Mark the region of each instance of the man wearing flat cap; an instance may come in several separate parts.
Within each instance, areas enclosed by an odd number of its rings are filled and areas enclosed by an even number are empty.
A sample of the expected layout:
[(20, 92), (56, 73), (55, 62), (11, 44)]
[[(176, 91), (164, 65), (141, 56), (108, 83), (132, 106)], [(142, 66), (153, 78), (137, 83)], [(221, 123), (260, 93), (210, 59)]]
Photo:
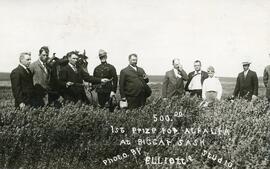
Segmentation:
[(247, 61), (243, 61), (245, 62), (242, 62), (243, 68), (244, 71), (238, 74), (238, 75), (235, 88), (234, 90), (233, 97), (239, 97), (244, 98), (250, 101), (256, 99), (258, 95), (258, 78), (256, 72), (249, 69), (251, 62)]
[(109, 102), (110, 98), (114, 97), (116, 93), (117, 87), (118, 79), (115, 67), (107, 62), (107, 52), (101, 49), (99, 51), (99, 56), (101, 63), (100, 65), (99, 65), (94, 69), (93, 76), (99, 78), (105, 78), (110, 79), (110, 82), (105, 83), (101, 85), (96, 89), (98, 96), (98, 101), (100, 106), (103, 107), (105, 106), (106, 102)]

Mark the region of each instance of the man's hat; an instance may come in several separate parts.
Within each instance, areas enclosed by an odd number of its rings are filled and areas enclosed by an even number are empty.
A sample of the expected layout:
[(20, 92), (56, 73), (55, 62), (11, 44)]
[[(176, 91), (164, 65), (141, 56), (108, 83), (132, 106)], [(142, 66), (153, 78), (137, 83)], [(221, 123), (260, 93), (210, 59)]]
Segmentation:
[(243, 60), (242, 65), (250, 65), (252, 63), (249, 61), (244, 61)]
[(99, 57), (107, 56), (107, 52), (105, 50), (101, 49), (99, 51)]
[(242, 61), (242, 65), (250, 65), (251, 63), (249, 57), (247, 57)]

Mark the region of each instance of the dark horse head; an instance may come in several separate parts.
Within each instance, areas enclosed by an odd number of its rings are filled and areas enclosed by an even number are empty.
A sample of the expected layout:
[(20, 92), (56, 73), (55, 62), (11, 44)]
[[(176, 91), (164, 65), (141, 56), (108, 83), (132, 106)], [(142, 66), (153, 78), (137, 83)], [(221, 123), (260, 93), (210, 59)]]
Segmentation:
[(78, 56), (77, 67), (78, 67), (85, 71), (86, 72), (88, 72), (87, 65), (88, 67), (88, 63), (87, 61), (88, 57), (86, 55), (85, 49), (83, 53), (79, 53), (81, 52), (75, 50), (75, 51), (68, 52), (66, 55), (59, 59), (59, 58), (55, 56), (55, 52), (53, 55), (53, 57), (51, 57), (48, 61), (48, 63), (47, 63), (49, 67), (54, 67), (59, 65), (62, 66), (66, 66), (64, 65), (68, 64), (68, 57), (72, 54), (76, 54)]

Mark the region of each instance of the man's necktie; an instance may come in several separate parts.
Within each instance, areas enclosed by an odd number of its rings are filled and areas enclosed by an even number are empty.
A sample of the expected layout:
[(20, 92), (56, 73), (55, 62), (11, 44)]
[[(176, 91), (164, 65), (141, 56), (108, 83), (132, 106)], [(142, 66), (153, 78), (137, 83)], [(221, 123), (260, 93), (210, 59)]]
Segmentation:
[(29, 68), (26, 68), (27, 73), (30, 74), (31, 72)]
[(73, 65), (73, 69), (75, 73), (78, 73), (78, 69), (74, 66)]
[(46, 66), (43, 64), (43, 67), (46, 74), (48, 73)]

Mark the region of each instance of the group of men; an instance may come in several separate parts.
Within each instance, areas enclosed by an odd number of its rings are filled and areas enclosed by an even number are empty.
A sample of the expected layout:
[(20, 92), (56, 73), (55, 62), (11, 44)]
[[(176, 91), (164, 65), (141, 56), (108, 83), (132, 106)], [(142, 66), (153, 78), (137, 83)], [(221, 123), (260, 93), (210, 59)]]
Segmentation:
[[(74, 51), (70, 52), (66, 55), (66, 60), (59, 62), (55, 64), (55, 57), (49, 58), (49, 49), (46, 45), (39, 49), (39, 59), (31, 64), (31, 53), (24, 52), (20, 54), (19, 61), (19, 66), (12, 71), (10, 75), (13, 95), (15, 99), (15, 107), (21, 109), (27, 106), (39, 107), (49, 105), (61, 106), (59, 99), (61, 95), (65, 101), (77, 103), (78, 101), (86, 103), (89, 103), (85, 90), (84, 82), (88, 82), (93, 85), (96, 85), (96, 89), (99, 106), (103, 108), (111, 100), (115, 98), (118, 86), (118, 78), (115, 67), (107, 62), (107, 52), (103, 50), (99, 50), (99, 57), (101, 64), (95, 68), (92, 76), (78, 64), (79, 56), (78, 52)], [(194, 63), (194, 71), (187, 74), (181, 64), (179, 59), (173, 59), (172, 63), (173, 67), (170, 71), (166, 72), (162, 86), (162, 97), (165, 99), (175, 96), (181, 96), (188, 93), (192, 96), (198, 96), (209, 101), (221, 98), (222, 92), (222, 87), (218, 78), (214, 77), (215, 70), (211, 65), (206, 72), (201, 69), (201, 61), (197, 60)], [(147, 85), (149, 79), (143, 68), (137, 66), (138, 56), (135, 54), (128, 55), (129, 65), (120, 71), (119, 88), (121, 99), (120, 103), (126, 103), (124, 107), (131, 109), (137, 108), (145, 105), (147, 97), (151, 96), (151, 88)], [(238, 74), (235, 88), (232, 97), (242, 97), (249, 100), (256, 99), (258, 92), (258, 78), (256, 72), (249, 69), (251, 62), (242, 62), (244, 71)], [(270, 96), (270, 66), (266, 66), (264, 73), (264, 83), (267, 88), (267, 96)]]
[[(88, 71), (84, 69), (78, 64), (79, 56), (78, 52), (74, 51), (68, 53), (66, 61), (61, 61), (62, 66), (60, 64), (53, 64), (57, 60), (54, 58), (49, 58), (49, 48), (46, 46), (42, 46), (39, 51), (39, 59), (31, 64), (31, 53), (24, 52), (20, 54), (18, 67), (13, 70), (10, 75), (13, 95), (15, 99), (15, 108), (23, 109), (26, 106), (41, 107), (47, 105), (56, 105), (61, 106), (59, 99), (61, 95), (66, 102), (80, 102), (89, 103), (85, 90), (84, 82), (88, 82), (92, 85), (96, 85), (96, 89), (99, 106), (103, 108), (112, 98), (115, 98), (118, 84), (118, 78), (115, 67), (107, 62), (107, 55), (106, 51), (102, 50), (99, 51), (99, 56), (101, 63), (94, 69), (93, 76), (89, 75)], [(136, 65), (138, 56), (132, 53), (129, 57), (129, 65), (121, 71), (120, 76), (119, 84), (121, 99), (121, 101), (127, 103), (127, 108), (131, 109), (143, 106), (146, 102), (146, 98), (151, 95), (151, 90), (147, 84), (149, 80), (144, 70)]]
[[(221, 98), (222, 92), (222, 88), (221, 84), (218, 79), (219, 78), (214, 77), (215, 70), (211, 65), (206, 72), (201, 70), (201, 61), (197, 60), (194, 63), (194, 67), (195, 71), (190, 72), (188, 75), (183, 69), (179, 59), (174, 59), (172, 63), (173, 65), (173, 69), (167, 72), (165, 76), (162, 88), (162, 95), (164, 99), (169, 98), (173, 96), (180, 96), (188, 93), (192, 96), (196, 95), (199, 97), (203, 97), (203, 99), (218, 100)], [(249, 100), (256, 99), (258, 95), (258, 78), (256, 72), (249, 69), (251, 62), (244, 61), (246, 62), (242, 62), (243, 68), (244, 71), (238, 74), (235, 88), (233, 93), (232, 98), (239, 97), (245, 98)], [(265, 86), (269, 86), (268, 93), (268, 97), (270, 94), (270, 66), (265, 68), (264, 76), (264, 80)], [(185, 86), (184, 81), (186, 81)]]

